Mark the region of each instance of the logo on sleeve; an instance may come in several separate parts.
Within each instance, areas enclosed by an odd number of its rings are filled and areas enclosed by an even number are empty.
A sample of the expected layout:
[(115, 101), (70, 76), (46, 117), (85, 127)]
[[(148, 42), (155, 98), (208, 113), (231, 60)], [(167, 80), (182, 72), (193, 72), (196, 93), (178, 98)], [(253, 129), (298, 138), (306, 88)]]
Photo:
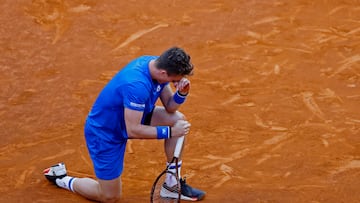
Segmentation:
[(138, 108), (145, 108), (145, 104), (140, 104), (132, 102), (130, 102), (130, 106)]

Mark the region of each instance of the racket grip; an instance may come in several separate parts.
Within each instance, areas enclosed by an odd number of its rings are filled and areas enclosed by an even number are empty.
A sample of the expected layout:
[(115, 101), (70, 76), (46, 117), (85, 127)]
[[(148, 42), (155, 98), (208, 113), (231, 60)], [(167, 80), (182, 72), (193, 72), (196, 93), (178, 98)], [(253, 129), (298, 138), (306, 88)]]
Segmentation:
[(179, 158), (180, 154), (183, 144), (184, 140), (184, 136), (182, 136), (178, 138), (177, 141), (174, 152), (174, 157)]

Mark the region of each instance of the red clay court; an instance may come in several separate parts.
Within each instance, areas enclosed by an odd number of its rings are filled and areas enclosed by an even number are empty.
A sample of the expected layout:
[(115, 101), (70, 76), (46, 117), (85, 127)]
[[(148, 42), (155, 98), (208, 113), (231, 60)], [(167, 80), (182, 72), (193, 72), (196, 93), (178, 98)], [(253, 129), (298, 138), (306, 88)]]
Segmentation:
[[(359, 1), (301, 0), (238, 1), (226, 0), (193, 1), (95, 0), (3, 0), (0, 4), (0, 87), (0, 202), (89, 202), (84, 198), (53, 186), (43, 177), (42, 170), (52, 164), (62, 161), (66, 163), (69, 175), (94, 177), (92, 166), (85, 146), (83, 135), (84, 120), (99, 92), (111, 77), (133, 58), (146, 54), (155, 55), (174, 45), (184, 48), (192, 57), (195, 68), (190, 96), (181, 110), (192, 124), (185, 151), (182, 173), (189, 183), (206, 191), (207, 195), (203, 202), (280, 203), (340, 203), (360, 203), (360, 6)], [(162, 152), (162, 142), (154, 140), (132, 140), (128, 143), (123, 176), (123, 193), (122, 202), (148, 202), (151, 186), (158, 173), (164, 168), (164, 156)]]

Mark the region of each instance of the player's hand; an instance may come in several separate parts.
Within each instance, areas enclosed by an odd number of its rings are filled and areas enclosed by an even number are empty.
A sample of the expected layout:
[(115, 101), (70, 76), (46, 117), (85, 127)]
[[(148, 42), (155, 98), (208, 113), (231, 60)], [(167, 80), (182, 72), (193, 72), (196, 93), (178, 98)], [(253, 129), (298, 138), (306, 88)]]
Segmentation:
[(175, 83), (174, 84), (177, 89), (181, 95), (187, 95), (189, 93), (190, 87), (190, 80), (188, 80), (188, 79), (184, 77), (185, 78), (182, 78), (179, 82)]
[(180, 137), (188, 134), (189, 133), (191, 124), (187, 121), (183, 120), (178, 120), (172, 128), (171, 131), (172, 137)]

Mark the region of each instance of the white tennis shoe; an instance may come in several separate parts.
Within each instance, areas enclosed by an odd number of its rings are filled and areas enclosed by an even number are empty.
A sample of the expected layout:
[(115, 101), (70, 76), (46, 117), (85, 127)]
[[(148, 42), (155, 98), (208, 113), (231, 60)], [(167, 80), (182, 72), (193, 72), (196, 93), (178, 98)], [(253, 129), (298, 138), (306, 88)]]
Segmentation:
[(57, 164), (52, 166), (48, 168), (43, 171), (44, 175), (48, 180), (56, 185), (56, 179), (60, 178), (60, 179), (68, 175), (67, 174), (66, 168), (64, 163), (59, 163)]

